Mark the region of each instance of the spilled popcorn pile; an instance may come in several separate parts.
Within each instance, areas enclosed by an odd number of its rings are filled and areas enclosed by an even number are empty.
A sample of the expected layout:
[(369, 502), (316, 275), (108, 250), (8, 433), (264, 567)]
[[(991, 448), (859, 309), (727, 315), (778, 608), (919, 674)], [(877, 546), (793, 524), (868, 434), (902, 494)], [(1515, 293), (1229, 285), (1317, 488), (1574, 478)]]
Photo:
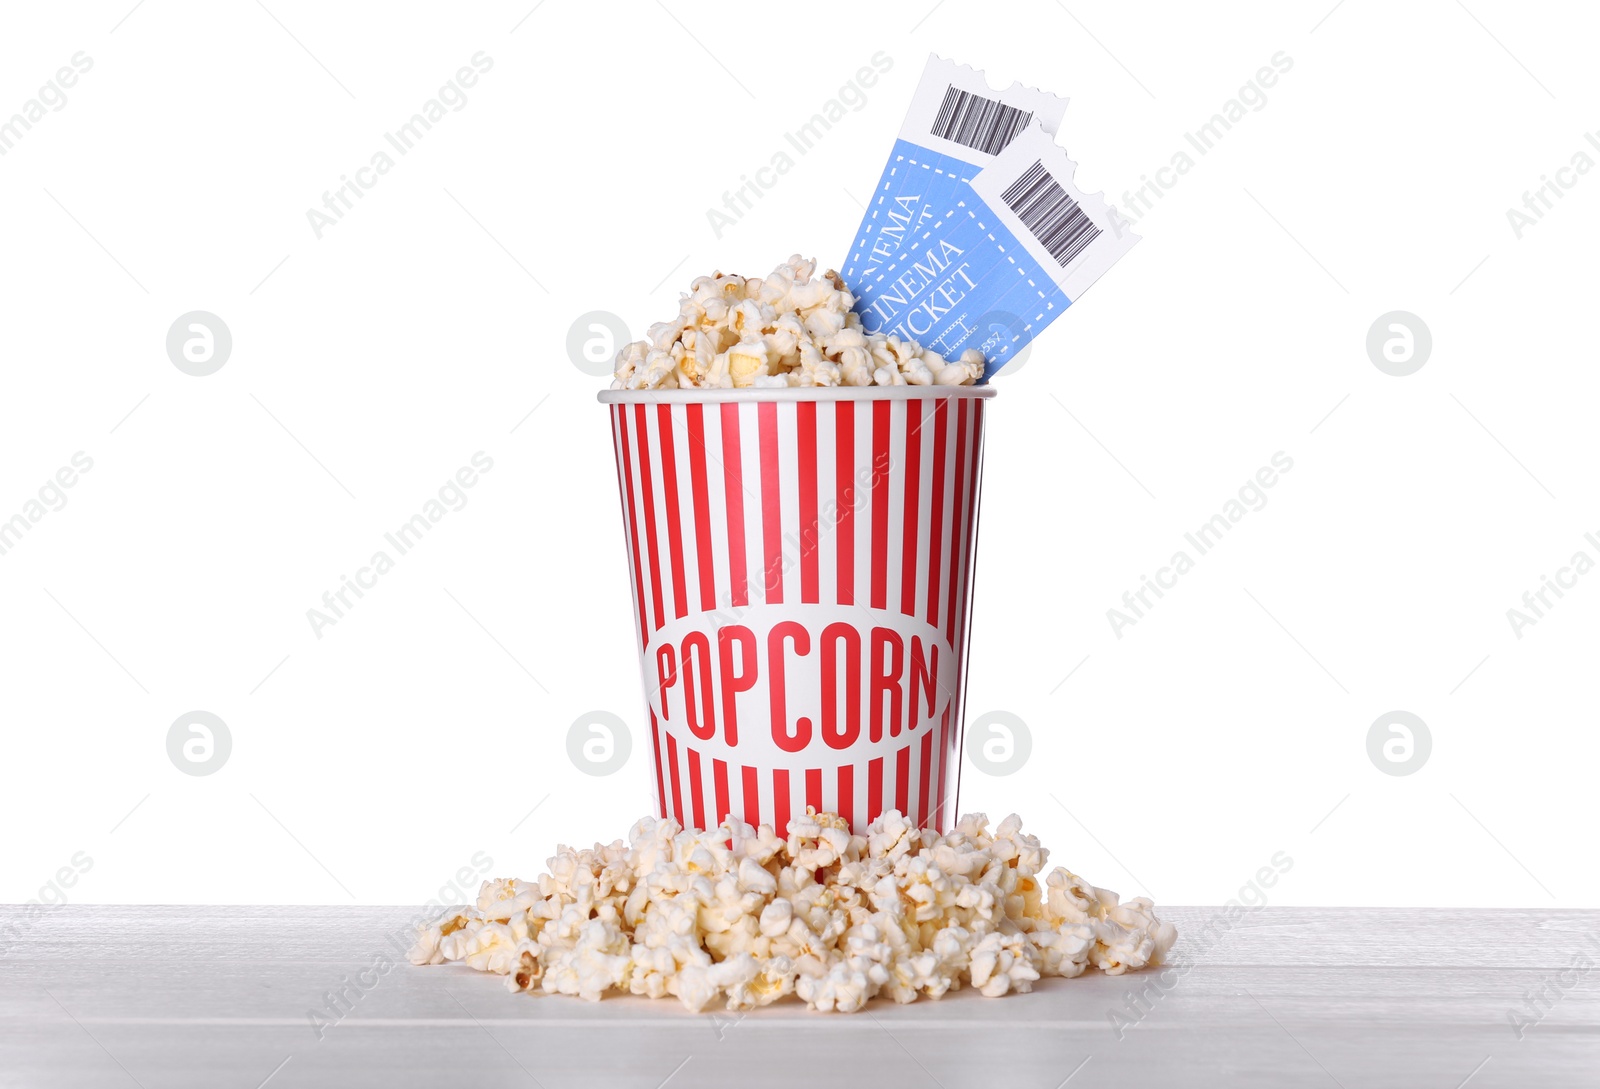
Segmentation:
[(617, 356), (612, 389), (906, 385), (970, 385), (982, 378), (986, 362), (982, 353), (969, 348), (955, 362), (898, 336), (866, 333), (854, 308), (855, 298), (835, 270), (813, 279), (816, 261), (795, 255), (763, 279), (718, 273), (693, 280), (690, 292), (681, 296), (678, 318), (649, 326), (647, 339), (628, 344)]
[(903, 1003), (972, 985), (989, 998), (1026, 990), (1042, 975), (1077, 976), (1091, 966), (1113, 975), (1159, 963), (1176, 941), (1176, 928), (1157, 919), (1147, 898), (1126, 902), (1059, 867), (1040, 880), (1048, 853), (1013, 814), (991, 832), (985, 814), (969, 814), (947, 835), (919, 829), (892, 810), (857, 835), (836, 815), (810, 811), (790, 823), (787, 840), (731, 817), (713, 832), (687, 832), (671, 820), (642, 819), (631, 829), (630, 840), (580, 851), (561, 846), (536, 884), (508, 878), (484, 882), (476, 908), (457, 909), (422, 930), (409, 958), (415, 965), (455, 962), (506, 976), (509, 990), (568, 994), (598, 1001), (607, 990), (659, 997), (671, 994), (696, 1013), (719, 1001), (732, 1011), (764, 1006), (793, 992), (813, 1009), (855, 1012), (880, 993)]

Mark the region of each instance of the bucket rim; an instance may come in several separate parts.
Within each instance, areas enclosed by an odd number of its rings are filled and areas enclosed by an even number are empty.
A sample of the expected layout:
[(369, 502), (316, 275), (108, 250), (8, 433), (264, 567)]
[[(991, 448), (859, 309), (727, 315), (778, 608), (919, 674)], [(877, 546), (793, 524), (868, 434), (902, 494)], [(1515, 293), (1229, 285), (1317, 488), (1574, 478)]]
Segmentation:
[(996, 396), (997, 388), (987, 385), (949, 386), (875, 386), (747, 388), (686, 388), (625, 390), (608, 389), (597, 392), (598, 401), (605, 404), (636, 404), (851, 401), (857, 400), (886, 401), (951, 397), (986, 399)]

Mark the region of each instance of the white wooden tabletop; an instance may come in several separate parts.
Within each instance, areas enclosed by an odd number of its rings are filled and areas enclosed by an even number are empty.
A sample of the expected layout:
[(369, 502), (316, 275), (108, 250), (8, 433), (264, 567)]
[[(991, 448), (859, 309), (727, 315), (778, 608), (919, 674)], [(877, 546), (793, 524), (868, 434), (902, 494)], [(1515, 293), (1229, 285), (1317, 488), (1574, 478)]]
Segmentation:
[(1217, 908), (1167, 908), (1182, 934), (1171, 973), (1043, 981), (1032, 994), (989, 1000), (968, 991), (903, 1007), (881, 1001), (855, 1016), (815, 1014), (790, 1001), (750, 1014), (688, 1014), (674, 1000), (608, 999), (601, 1003), (507, 993), (499, 979), (454, 966), (413, 968), (398, 953), (412, 908), (69, 906), (34, 917), (0, 906), (0, 1088), (106, 1087), (429, 1087), (798, 1086), (966, 1087), (1305, 1086), (1424, 1089), (1600, 1085), (1600, 911), (1260, 908), (1202, 937)]

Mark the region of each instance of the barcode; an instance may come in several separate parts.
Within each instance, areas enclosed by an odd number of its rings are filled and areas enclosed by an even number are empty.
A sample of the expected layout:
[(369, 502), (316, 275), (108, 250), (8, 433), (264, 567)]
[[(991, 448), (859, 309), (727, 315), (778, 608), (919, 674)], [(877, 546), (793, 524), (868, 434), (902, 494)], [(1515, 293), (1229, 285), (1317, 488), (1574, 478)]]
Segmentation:
[(1103, 232), (1042, 166), (1042, 162), (1037, 161), (1002, 193), (1002, 198), (1034, 236), (1063, 267)]
[(947, 85), (947, 90), (932, 127), (932, 134), (992, 155), (1004, 149), (1018, 133), (1028, 125), (1033, 116), (1032, 111), (1025, 111)]

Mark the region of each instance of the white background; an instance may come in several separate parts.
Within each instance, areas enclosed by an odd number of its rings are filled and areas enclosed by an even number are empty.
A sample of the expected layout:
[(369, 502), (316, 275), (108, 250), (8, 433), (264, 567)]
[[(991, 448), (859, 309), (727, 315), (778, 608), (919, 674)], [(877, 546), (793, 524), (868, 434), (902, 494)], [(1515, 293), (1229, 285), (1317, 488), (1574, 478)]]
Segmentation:
[[(1031, 726), (1032, 761), (1005, 779), (967, 768), (962, 808), (1020, 812), (1061, 861), (1101, 885), (1174, 904), (1226, 901), (1278, 850), (1295, 862), (1269, 896), (1279, 904), (1600, 905), (1592, 848), (1597, 574), (1587, 577), (1518, 640), (1505, 613), (1597, 531), (1593, 291), (1600, 172), (1585, 177), (1519, 241), (1505, 213), (1585, 145), (1597, 89), (1592, 11), (1503, 0), (1191, 4), (1057, 3), (749, 6), (487, 3), (445, 13), (434, 5), (120, 2), (7, 7), (0, 30), (0, 117), (19, 107), (80, 49), (94, 68), (1, 159), (0, 518), (13, 516), (77, 450), (95, 466), (0, 562), (2, 900), (28, 900), (79, 850), (94, 859), (72, 901), (420, 902), (482, 850), (501, 872), (533, 876), (554, 843), (614, 838), (652, 804), (610, 439), (597, 388), (567, 357), (567, 328), (587, 310), (615, 311), (636, 331), (671, 314), (688, 279), (717, 267), (757, 275), (795, 250), (841, 260), (930, 50), (1071, 96), (1062, 134), (1084, 187), (1123, 200), (1281, 49), (1294, 67), (1139, 223), (1145, 241), (1042, 338), (992, 406), (968, 712), (1013, 711)], [(495, 465), (431, 534), (319, 640), (305, 615), (480, 449)], [(1295, 467), (1141, 622), (1115, 636), (1105, 615), (1280, 449)], [(319, 240), (305, 216), (480, 49), (493, 70)], [(894, 67), (744, 218), (717, 237), (705, 216), (881, 50)], [(580, 775), (565, 755), (568, 724), (601, 708), (633, 726), (633, 760), (607, 779)], [(164, 350), (175, 317), (199, 308), (228, 323), (232, 357), (210, 378), (180, 374)], [(1374, 319), (1402, 308), (1432, 328), (1432, 357), (1410, 378), (1381, 374), (1364, 348)], [(216, 774), (183, 775), (166, 755), (168, 725), (193, 708), (220, 715), (234, 747)], [(1366, 755), (1368, 726), (1394, 708), (1427, 721), (1433, 753), (1414, 775), (1384, 775)]]

